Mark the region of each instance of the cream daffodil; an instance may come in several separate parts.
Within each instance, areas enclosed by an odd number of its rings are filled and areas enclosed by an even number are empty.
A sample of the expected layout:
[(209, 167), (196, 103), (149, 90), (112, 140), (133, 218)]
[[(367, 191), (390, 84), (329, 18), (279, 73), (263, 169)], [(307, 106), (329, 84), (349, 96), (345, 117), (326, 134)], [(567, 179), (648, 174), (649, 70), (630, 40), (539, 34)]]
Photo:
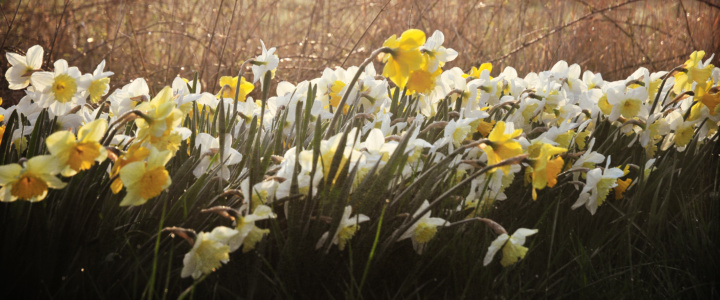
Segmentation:
[(21, 164), (11, 164), (0, 166), (0, 201), (5, 202), (12, 202), (18, 199), (34, 202), (41, 201), (47, 196), (49, 188), (56, 189), (62, 189), (67, 185), (55, 176), (59, 171), (60, 167), (55, 157), (48, 155), (34, 156)]
[(154, 148), (150, 148), (150, 152), (147, 161), (137, 161), (129, 163), (119, 170), (119, 174), (123, 184), (126, 188), (127, 193), (120, 204), (120, 206), (127, 206), (131, 205), (135, 206), (142, 205), (150, 199), (156, 197), (171, 184), (171, 179), (168, 172), (165, 168), (165, 164), (172, 158), (172, 154), (169, 150), (159, 151)]
[(75, 175), (77, 172), (89, 169), (96, 161), (101, 162), (107, 157), (107, 153), (104, 147), (99, 143), (107, 129), (107, 121), (103, 119), (99, 119), (81, 127), (78, 132), (77, 139), (71, 131), (59, 131), (47, 137), (46, 142), (49, 151), (58, 161), (63, 166), (61, 174), (67, 177)]
[(183, 261), (183, 268), (181, 272), (181, 278), (192, 276), (194, 280), (199, 278), (204, 274), (208, 274), (214, 271), (224, 263), (229, 261), (230, 246), (225, 243), (220, 239), (219, 235), (226, 233), (221, 230), (216, 231), (214, 229), (213, 232), (201, 232), (197, 234), (193, 247), (189, 253), (185, 254)]
[(279, 63), (279, 57), (275, 54), (276, 48), (274, 47), (267, 50), (265, 44), (261, 39), (262, 54), (256, 57), (251, 68), (253, 73), (253, 83), (260, 81), (262, 86), (264, 84), (262, 79), (267, 72), (271, 72), (271, 77), (274, 77), (274, 75)]

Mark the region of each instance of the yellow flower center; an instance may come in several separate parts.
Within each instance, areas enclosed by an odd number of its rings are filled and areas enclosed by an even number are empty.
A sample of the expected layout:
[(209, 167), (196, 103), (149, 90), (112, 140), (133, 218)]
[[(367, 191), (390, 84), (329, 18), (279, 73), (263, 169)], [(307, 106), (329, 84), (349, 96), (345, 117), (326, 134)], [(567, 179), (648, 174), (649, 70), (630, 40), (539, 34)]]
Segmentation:
[(79, 143), (73, 147), (74, 148), (70, 151), (70, 155), (67, 163), (72, 169), (76, 171), (87, 170), (94, 164), (94, 160), (99, 156), (100, 152), (100, 147), (99, 143), (95, 142), (89, 143)]
[(150, 199), (160, 194), (164, 188), (163, 187), (169, 178), (168, 172), (162, 167), (158, 167), (147, 171), (143, 176), (140, 182), (141, 187), (140, 192), (141, 197), (145, 199)]
[(25, 173), (13, 184), (10, 194), (21, 199), (29, 200), (36, 197), (43, 195), (47, 191), (48, 187), (47, 183), (41, 179), (31, 174)]
[(343, 251), (346, 244), (354, 235), (358, 228), (358, 226), (356, 225), (353, 225), (342, 228), (338, 234), (338, 239), (339, 243), (338, 245), (340, 250)]
[[(329, 93), (330, 99), (329, 101), (331, 106), (337, 109), (343, 97), (339, 94), (346, 85), (343, 81), (336, 80), (330, 88), (330, 92)], [(343, 113), (346, 114), (349, 110), (349, 106), (346, 104), (343, 108)]]
[(621, 115), (627, 118), (631, 118), (636, 117), (640, 109), (642, 102), (641, 100), (635, 99), (626, 99), (622, 104), (621, 111)]
[(88, 90), (90, 94), (90, 98), (93, 103), (96, 103), (100, 101), (102, 96), (103, 96), (108, 87), (110, 80), (109, 78), (103, 78), (94, 81), (93, 80), (88, 89)]
[(598, 194), (597, 198), (597, 202), (598, 206), (602, 205), (602, 204), (610, 191), (612, 185), (616, 183), (616, 179), (614, 178), (603, 178), (598, 182), (597, 186)]
[(423, 222), (419, 223), (414, 232), (415, 234), (415, 238), (416, 242), (422, 244), (426, 243), (433, 238), (437, 231), (437, 227)]
[(517, 245), (508, 241), (503, 248), (502, 253), (503, 251), (503, 257), (501, 263), (504, 267), (515, 263), (520, 259), (524, 258), (528, 250), (525, 246)]
[(62, 74), (55, 77), (54, 82), (52, 86), (52, 92), (58, 102), (65, 103), (70, 101), (77, 91), (77, 83), (74, 78), (66, 74)]
[(229, 259), (229, 251), (230, 249), (228, 245), (217, 247), (217, 242), (213, 240), (208, 240), (204, 239), (201, 241), (195, 241), (201, 243), (198, 247), (195, 254), (198, 261), (198, 265), (201, 271), (206, 274), (212, 272), (217, 268), (221, 266), (221, 261)]

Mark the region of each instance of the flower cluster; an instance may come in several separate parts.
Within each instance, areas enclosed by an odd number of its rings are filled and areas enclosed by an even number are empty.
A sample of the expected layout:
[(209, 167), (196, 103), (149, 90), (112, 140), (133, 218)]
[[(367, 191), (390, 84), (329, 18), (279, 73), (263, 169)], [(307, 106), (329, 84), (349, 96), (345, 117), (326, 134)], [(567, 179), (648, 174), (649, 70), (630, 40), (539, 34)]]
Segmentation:
[[(506, 200), (505, 190), (517, 180), (527, 187), (531, 197), (511, 201), (540, 201), (545, 190), (571, 183), (578, 188), (573, 209), (583, 206), (594, 215), (606, 200), (626, 197), (637, 181), (648, 177), (656, 161), (666, 150), (684, 151), (693, 144), (707, 143), (716, 135), (720, 118), (720, 70), (704, 59), (704, 51), (693, 52), (688, 61), (671, 71), (653, 73), (642, 67), (623, 80), (606, 81), (598, 74), (561, 61), (548, 70), (521, 76), (510, 66), (492, 77), (493, 65), (483, 64), (468, 71), (446, 67), (459, 53), (443, 46), (444, 36), (438, 30), (428, 39), (423, 31), (413, 29), (389, 38), (376, 53), (382, 53), (383, 72), (377, 73), (371, 57), (360, 66), (324, 70), (320, 77), (297, 83), (277, 82), (275, 95), (266, 97), (279, 62), (275, 49), (262, 46), (262, 54), (251, 60), (253, 78), (222, 76), (217, 93), (202, 92), (200, 83), (179, 77), (153, 96), (145, 79), (139, 78), (109, 93), (111, 72), (105, 72), (103, 61), (92, 74), (84, 74), (61, 58), (48, 70), (42, 70), (43, 48), (33, 45), (25, 55), (7, 53), (11, 66), (5, 75), (11, 89), (23, 89), (25, 94), (18, 104), (0, 111), (2, 145), (9, 144), (20, 159), (0, 167), (0, 201), (42, 201), (54, 189), (63, 189), (72, 177), (101, 164), (107, 170), (111, 192), (124, 195), (119, 206), (140, 206), (174, 188), (169, 162), (186, 150), (195, 163), (190, 172), (198, 179), (215, 176), (226, 193), (238, 194), (239, 208), (213, 208), (232, 219), (234, 227), (221, 226), (195, 235), (190, 252), (185, 256), (182, 277), (199, 278), (226, 263), (235, 250), (251, 251), (270, 231), (267, 221), (298, 215), (288, 203), (300, 197), (319, 206), (308, 217), (314, 222), (325, 220), (322, 235), (315, 236), (317, 248), (345, 250), (364, 223), (381, 217), (370, 205), (353, 202), (350, 195), (366, 192), (367, 182), (387, 171), (395, 176), (382, 184), (409, 184), (437, 166), (448, 169), (440, 180), (453, 183), (452, 192), (463, 191), (456, 209), (440, 210), (441, 201), (419, 197), (394, 205), (403, 209), (407, 217), (397, 222), (389, 242), (410, 245), (420, 255), (441, 231), (453, 223), (482, 217), (496, 200)], [(502, 266), (511, 265), (526, 255), (525, 238), (538, 230), (519, 228), (512, 236), (501, 230), (486, 254), (485, 265), (502, 249)], [(628, 148), (641, 149), (643, 160), (612, 165), (607, 145), (622, 138)], [(28, 149), (28, 140), (36, 125), (55, 119), (55, 132), (43, 139), (47, 155)], [(262, 90), (262, 99), (253, 100), (252, 91)], [(344, 195), (337, 198), (309, 201), (331, 195)], [(605, 139), (596, 138), (603, 127)], [(318, 209), (323, 205), (337, 209)]]

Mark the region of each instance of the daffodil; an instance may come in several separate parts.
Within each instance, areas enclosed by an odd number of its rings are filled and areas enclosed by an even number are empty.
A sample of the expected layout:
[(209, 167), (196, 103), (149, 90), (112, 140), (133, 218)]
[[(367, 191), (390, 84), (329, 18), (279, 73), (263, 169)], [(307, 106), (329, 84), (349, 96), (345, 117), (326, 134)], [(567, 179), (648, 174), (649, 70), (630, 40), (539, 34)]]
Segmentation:
[(648, 92), (646, 88), (642, 86), (623, 91), (624, 87), (612, 88), (607, 91), (607, 103), (613, 107), (609, 116), (609, 121), (616, 121), (621, 116), (629, 119), (639, 117), (647, 118), (648, 114), (648, 109), (645, 105), (645, 102), (648, 98)]
[(245, 102), (248, 94), (254, 89), (254, 85), (246, 81), (244, 77), (240, 77), (239, 83), (238, 81), (238, 77), (223, 76), (220, 79), (219, 83), (221, 87), (221, 92), (216, 96), (219, 98), (225, 98), (234, 99), (238, 84), (240, 85), (238, 99), (241, 102)]
[[(176, 148), (181, 140), (179, 133), (175, 129), (183, 123), (184, 115), (181, 110), (176, 107), (176, 103), (172, 99), (173, 96), (171, 87), (165, 87), (149, 102), (144, 102), (134, 108), (144, 113), (145, 117), (135, 119), (135, 124), (138, 128), (136, 138), (138, 141), (150, 144), (160, 149)], [(172, 143), (171, 147), (167, 146)]]
[[(492, 70), (493, 67), (491, 63), (484, 63), (479, 67), (472, 67), (471, 71), (467, 74), (463, 74), (462, 77), (465, 78), (471, 77), (477, 79), (481, 78), (483, 71), (487, 71), (489, 77), (489, 73), (493, 71)], [(488, 78), (492, 79), (492, 76)]]
[(6, 58), (11, 67), (6, 70), (5, 77), (9, 84), (9, 88), (13, 90), (18, 90), (26, 88), (30, 84), (30, 80), (32, 72), (41, 69), (43, 59), (44, 51), (42, 47), (36, 44), (28, 49), (26, 56), (19, 55), (19, 54), (10, 52), (6, 53)]
[(220, 169), (219, 174), (223, 179), (228, 180), (230, 177), (230, 169), (227, 167), (239, 163), (242, 159), (242, 155), (232, 147), (232, 136), (229, 134), (225, 134), (225, 142), (222, 153), (223, 158), (215, 155), (220, 153), (220, 142), (219, 138), (215, 138), (206, 133), (199, 133), (196, 138), (195, 143), (195, 147), (200, 149), (202, 157), (200, 162), (194, 170), (193, 173), (196, 177), (199, 177), (211, 168), (220, 164)]
[(143, 147), (139, 144), (134, 144), (129, 147), (128, 151), (119, 156), (115, 161), (110, 173), (111, 178), (115, 178), (111, 184), (111, 189), (114, 194), (116, 194), (120, 192), (123, 186), (123, 183), (120, 177), (119, 178), (120, 171), (124, 166), (133, 162), (144, 161), (149, 155), (151, 151), (147, 148)]
[[(354, 235), (359, 228), (359, 223), (365, 222), (369, 220), (368, 216), (361, 214), (355, 216), (351, 216), (352, 212), (352, 206), (346, 206), (338, 227), (332, 238), (332, 243), (338, 246), (339, 250), (343, 251), (347, 243)], [(325, 243), (329, 236), (330, 232), (326, 231), (321, 237), (317, 243), (316, 248), (319, 249)]]
[(131, 205), (135, 206), (142, 205), (150, 199), (156, 197), (171, 184), (171, 179), (167, 171), (164, 166), (172, 157), (171, 151), (159, 151), (151, 147), (147, 161), (138, 161), (132, 162), (126, 165), (120, 170), (119, 174), (123, 184), (126, 188), (127, 193), (121, 202), (119, 206), (127, 206)]
[[(398, 240), (399, 241), (409, 238), (412, 240), (413, 247), (418, 254), (422, 254), (424, 247), (437, 233), (437, 227), (448, 225), (447, 221), (441, 218), (431, 217), (431, 211), (427, 211), (417, 222), (413, 224), (402, 234)], [(426, 199), (412, 216), (414, 218), (416, 217), (429, 206), (429, 202)]]
[(204, 232), (198, 233), (193, 246), (189, 253), (185, 254), (183, 261), (183, 268), (181, 272), (181, 277), (185, 278), (191, 276), (195, 279), (199, 278), (204, 274), (208, 274), (214, 271), (222, 265), (222, 263), (227, 263), (229, 260), (230, 246), (225, 243), (216, 236), (220, 231), (212, 233)]
[[(481, 148), (485, 153), (487, 157), (489, 166), (490, 165), (496, 164), (504, 160), (523, 154), (523, 150), (521, 145), (514, 139), (522, 134), (522, 129), (515, 130), (513, 122), (507, 124), (503, 121), (498, 121), (488, 136), (488, 141), (485, 145), (481, 144)], [(499, 168), (505, 175), (509, 174), (511, 166), (507, 165)], [(489, 171), (492, 172), (496, 170), (494, 169)]]
[(424, 45), (419, 49), (428, 56), (427, 61), (427, 71), (430, 73), (434, 73), (446, 63), (455, 59), (458, 55), (457, 51), (443, 47), (442, 45), (445, 39), (444, 34), (437, 29), (430, 38), (428, 38)]
[(81, 127), (76, 138), (72, 132), (68, 131), (62, 131), (54, 133), (46, 138), (46, 143), (49, 151), (58, 161), (63, 167), (61, 174), (67, 177), (75, 175), (77, 172), (89, 169), (96, 161), (101, 162), (107, 157), (107, 153), (105, 149), (99, 142), (102, 138), (107, 128), (107, 121), (103, 119), (99, 119)]
[(572, 210), (584, 205), (585, 205), (589, 212), (594, 215), (598, 207), (602, 204), (612, 188), (617, 186), (617, 180), (623, 176), (624, 172), (618, 168), (609, 168), (610, 158), (608, 158), (605, 169), (597, 168), (590, 170), (587, 174), (587, 178), (586, 183), (577, 201), (572, 206)]
[(536, 190), (554, 186), (557, 182), (557, 175), (561, 172), (564, 165), (564, 161), (563, 158), (558, 156), (554, 158), (551, 158), (555, 155), (566, 152), (566, 148), (557, 147), (546, 143), (538, 142), (530, 146), (528, 150), (532, 162), (531, 167), (526, 170), (531, 173), (533, 193), (532, 192), (533, 200), (537, 200), (537, 194)]
[(712, 73), (714, 66), (708, 63), (712, 60), (712, 57), (703, 64), (702, 59), (705, 55), (705, 51), (695, 51), (690, 55), (690, 59), (685, 62), (683, 66), (687, 71), (678, 73), (675, 76), (675, 84), (672, 91), (679, 95), (683, 90), (688, 91), (692, 90), (693, 81), (703, 86), (705, 84)]
[(383, 57), (386, 64), (383, 70), (383, 75), (393, 81), (399, 87), (405, 87), (412, 71), (419, 70), (426, 64), (426, 60), (419, 49), (426, 41), (425, 33), (420, 30), (415, 29), (411, 29), (404, 32), (399, 39), (394, 34), (384, 42), (383, 47), (390, 48), (390, 54)]
[(0, 166), (0, 197), (0, 201), (5, 202), (11, 202), (20, 199), (35, 202), (43, 200), (47, 196), (49, 188), (56, 189), (62, 189), (67, 185), (55, 176), (59, 171), (60, 167), (55, 157), (48, 155), (34, 156), (21, 164), (11, 164)]
[(50, 112), (56, 115), (64, 115), (74, 107), (85, 103), (84, 97), (82, 97), (84, 91), (88, 88), (90, 81), (86, 78), (81, 78), (81, 74), (77, 67), (69, 67), (67, 61), (60, 59), (54, 63), (54, 72), (36, 72), (31, 75), (31, 82), (39, 94), (38, 104), (44, 108), (49, 108)]
[(90, 83), (86, 91), (85, 92), (89, 98), (92, 103), (96, 103), (100, 102), (102, 96), (104, 96), (108, 93), (110, 80), (109, 76), (115, 75), (113, 72), (104, 72), (105, 64), (105, 60), (103, 60), (96, 68), (92, 74), (88, 74), (84, 75), (85, 80), (89, 81)]
[(276, 48), (266, 49), (264, 42), (261, 39), (262, 54), (256, 57), (251, 68), (253, 73), (253, 83), (260, 81), (262, 86), (264, 84), (262, 79), (267, 72), (271, 72), (271, 77), (274, 77), (274, 75), (279, 63), (279, 59), (275, 52)]
[(501, 261), (502, 266), (506, 267), (515, 263), (524, 258), (529, 248), (523, 246), (526, 240), (526, 237), (538, 233), (537, 229), (518, 228), (510, 237), (506, 232), (497, 237), (491, 244), (488, 249), (488, 251), (483, 261), (483, 265), (486, 266), (490, 263), (497, 252), (502, 248), (503, 257)]
[(254, 209), (252, 214), (246, 214), (250, 207), (246, 204), (239, 209), (241, 215), (237, 221), (236, 229), (239, 233), (236, 239), (237, 243), (233, 244), (233, 248), (238, 248), (241, 244), (243, 247), (243, 253), (246, 253), (254, 249), (257, 243), (262, 240), (263, 236), (269, 233), (270, 229), (262, 229), (256, 226), (255, 222), (262, 220), (273, 218), (276, 218), (276, 215), (269, 206), (263, 205), (259, 205)]

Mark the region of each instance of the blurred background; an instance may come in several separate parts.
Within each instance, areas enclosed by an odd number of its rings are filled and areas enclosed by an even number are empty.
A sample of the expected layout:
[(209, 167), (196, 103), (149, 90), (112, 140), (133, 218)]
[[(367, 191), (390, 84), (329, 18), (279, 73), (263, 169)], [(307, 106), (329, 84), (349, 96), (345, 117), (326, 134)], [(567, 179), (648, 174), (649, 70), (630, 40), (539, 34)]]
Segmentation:
[[(275, 80), (296, 82), (320, 76), (324, 68), (346, 67), (358, 64), (392, 34), (401, 34), (405, 29), (416, 28), (425, 31), (428, 37), (437, 29), (445, 34), (445, 46), (456, 49), (461, 55), (446, 67), (459, 67), (466, 71), (484, 62), (493, 62), (493, 76), (507, 66), (514, 66), (522, 77), (529, 72), (549, 69), (559, 60), (580, 64), (583, 70), (601, 72), (605, 80), (624, 79), (641, 65), (653, 71), (668, 70), (684, 62), (692, 51), (697, 50), (720, 54), (720, 0), (623, 1), (579, 0), (574, 1), (412, 0), (373, 1), (369, 0), (341, 1), (317, 0), (273, 1), (214, 0), (197, 1), (177, 0), (133, 0), (83, 1), (14, 0), (1, 2), (0, 36), (3, 50), (22, 53), (36, 43), (46, 48), (45, 68), (62, 57), (85, 73), (92, 72), (100, 61), (107, 60), (106, 70), (116, 72), (111, 81), (111, 88), (120, 87), (136, 77), (143, 77), (155, 88), (170, 84), (176, 75), (191, 78), (198, 72), (204, 91), (217, 92), (219, 76), (237, 74), (243, 61), (260, 53), (260, 39), (269, 47), (276, 47), (281, 61)], [(1, 80), (0, 93), (6, 107), (18, 100), (25, 93), (7, 90), (7, 81)], [(0, 65), (3, 75), (8, 66), (4, 54)], [(248, 68), (245, 77), (252, 77)]]

